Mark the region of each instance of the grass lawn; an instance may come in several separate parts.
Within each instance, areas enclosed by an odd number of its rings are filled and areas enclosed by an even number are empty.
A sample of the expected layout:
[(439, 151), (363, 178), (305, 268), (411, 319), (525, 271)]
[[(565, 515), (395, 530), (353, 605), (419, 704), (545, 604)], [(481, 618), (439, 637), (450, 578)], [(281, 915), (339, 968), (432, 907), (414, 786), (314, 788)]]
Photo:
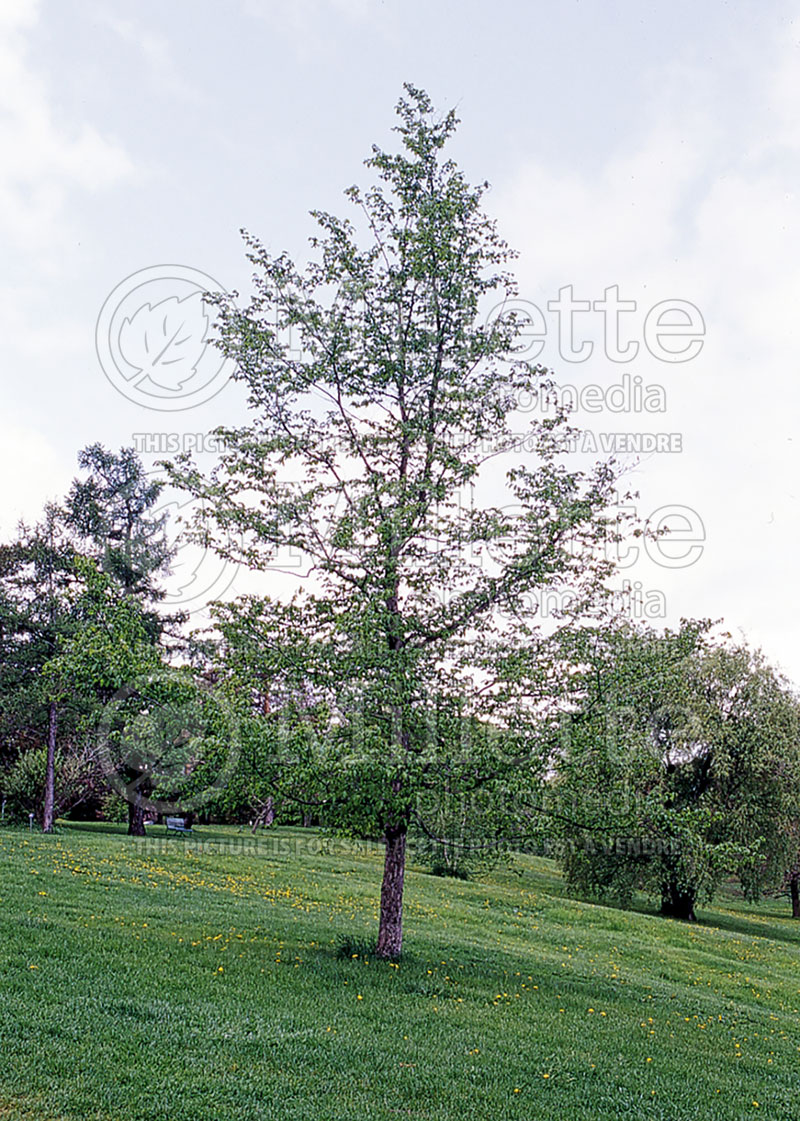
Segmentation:
[(367, 941), (376, 934), (381, 856), (308, 831), (277, 829), (254, 842), (234, 828), (200, 827), (197, 839), (165, 838), (159, 826), (143, 846), (114, 828), (62, 824), (55, 836), (0, 829), (0, 1120), (135, 1121), (355, 1121), (404, 1118), (548, 1121), (621, 1118), (708, 1121), (749, 1118), (794, 1121), (800, 1116), (800, 922), (791, 922), (784, 902), (750, 907), (731, 897), (700, 911), (701, 923), (691, 927), (642, 911), (624, 912), (567, 899), (552, 864), (527, 857), (481, 881), (458, 882), (411, 871), (406, 888), (406, 955), (399, 965), (336, 955), (344, 935)]

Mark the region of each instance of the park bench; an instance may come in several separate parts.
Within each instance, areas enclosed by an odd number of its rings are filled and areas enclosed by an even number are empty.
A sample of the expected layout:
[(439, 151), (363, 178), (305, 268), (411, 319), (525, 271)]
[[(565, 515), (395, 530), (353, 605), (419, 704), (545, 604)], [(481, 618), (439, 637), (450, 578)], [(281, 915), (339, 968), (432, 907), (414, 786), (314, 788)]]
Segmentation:
[(165, 822), (168, 834), (171, 832), (181, 835), (192, 834), (192, 830), (191, 826), (187, 827), (183, 817), (166, 817)]

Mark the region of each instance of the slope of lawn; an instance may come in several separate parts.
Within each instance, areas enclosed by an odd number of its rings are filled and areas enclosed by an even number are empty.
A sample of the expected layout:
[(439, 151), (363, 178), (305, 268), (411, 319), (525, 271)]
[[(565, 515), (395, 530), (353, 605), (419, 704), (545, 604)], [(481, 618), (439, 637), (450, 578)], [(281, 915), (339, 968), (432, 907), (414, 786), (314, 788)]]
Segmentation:
[[(277, 829), (254, 842), (235, 828), (206, 827), (192, 840), (170, 837), (156, 826), (144, 846), (107, 827), (62, 825), (55, 836), (0, 829), (0, 1119), (167, 1121), (427, 1119), (686, 1119), (797, 1118), (800, 1114), (800, 923), (787, 918), (783, 902), (749, 908), (731, 895), (690, 927), (644, 912), (621, 912), (568, 899), (551, 864), (526, 858), (479, 881), (459, 882), (410, 871), (406, 896), (406, 955), (398, 966), (364, 958), (361, 945), (375, 936), (381, 852), (326, 839), (312, 831)], [(342, 957), (342, 938), (357, 940)]]

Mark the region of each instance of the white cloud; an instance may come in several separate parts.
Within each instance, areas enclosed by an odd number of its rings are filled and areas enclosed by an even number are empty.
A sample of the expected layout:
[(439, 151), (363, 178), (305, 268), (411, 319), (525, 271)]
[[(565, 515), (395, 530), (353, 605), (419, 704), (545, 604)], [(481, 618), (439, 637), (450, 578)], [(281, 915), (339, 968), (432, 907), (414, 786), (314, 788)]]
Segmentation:
[[(763, 83), (738, 91), (733, 58), (713, 76), (682, 64), (652, 77), (653, 99), (641, 108), (642, 136), (610, 154), (598, 170), (581, 167), (579, 153), (573, 166), (555, 171), (533, 159), (520, 168), (513, 182), (492, 198), (504, 235), (522, 254), (518, 267), (521, 294), (542, 306), (563, 285), (573, 283), (576, 298), (600, 299), (606, 286), (619, 284), (621, 295), (639, 302), (639, 319), (658, 300), (675, 297), (694, 301), (704, 313), (708, 333), (703, 355), (684, 366), (660, 366), (642, 353), (629, 369), (667, 386), (668, 413), (643, 422), (641, 416), (590, 418), (592, 428), (681, 430), (686, 451), (680, 456), (652, 456), (637, 473), (644, 515), (661, 501), (691, 503), (705, 519), (709, 538), (704, 555), (694, 569), (673, 572), (646, 567), (633, 575), (666, 590), (673, 614), (724, 615), (732, 627), (743, 625), (768, 653), (800, 675), (800, 639), (786, 603), (793, 591), (800, 544), (799, 492), (796, 488), (800, 439), (794, 430), (800, 405), (800, 258), (797, 253), (800, 220), (796, 185), (800, 179), (800, 134), (796, 112), (800, 90), (797, 26), (785, 21), (779, 38), (755, 48), (746, 72), (765, 76)], [(546, 358), (561, 382), (618, 381), (624, 367), (613, 367), (596, 351), (587, 364), (569, 367), (548, 351)]]
[(0, 29), (4, 30), (11, 27), (29, 27), (33, 25), (38, 17), (39, 0), (0, 0)]
[(653, 134), (640, 149), (615, 158), (592, 177), (578, 171), (555, 173), (535, 162), (522, 168), (511, 188), (500, 197), (499, 206), (503, 229), (510, 233), (511, 226), (530, 242), (530, 263), (539, 283), (566, 281), (573, 275), (605, 277), (618, 266), (624, 266), (627, 273), (645, 280), (654, 262), (671, 253), (678, 237), (681, 198), (698, 173), (699, 155), (694, 144), (671, 127)]
[(288, 19), (296, 26), (306, 26), (327, 12), (340, 13), (353, 20), (363, 20), (376, 13), (379, 7), (377, 0), (298, 0), (290, 6), (276, 0), (244, 0), (243, 9), (245, 14), (262, 19)]
[(99, 6), (96, 11), (97, 20), (102, 23), (125, 43), (139, 52), (154, 83), (163, 91), (182, 100), (197, 104), (207, 102), (207, 96), (184, 79), (180, 71), (169, 42), (164, 36), (156, 33), (131, 18), (122, 18)]
[(68, 488), (71, 477), (69, 466), (60, 460), (55, 450), (38, 431), (5, 421), (0, 424), (0, 476), (3, 480), (3, 503), (0, 512), (0, 534), (5, 541), (12, 535), (20, 518), (34, 523), (41, 515), (45, 502), (49, 500), (60, 500)]
[(0, 150), (7, 154), (0, 167), (0, 235), (13, 245), (42, 249), (65, 237), (64, 213), (68, 195), (75, 190), (93, 192), (108, 187), (131, 173), (133, 164), (120, 143), (100, 134), (90, 123), (65, 119), (60, 113), (43, 76), (34, 67), (29, 56), (27, 35), (34, 29), (39, 11), (37, 3), (8, 0), (0, 0)]
[(285, 3), (280, 0), (243, 0), (243, 14), (283, 29), (291, 38), (295, 52), (304, 61), (329, 53), (335, 45), (331, 35), (332, 22), (338, 20), (345, 32), (354, 25), (361, 25), (369, 23), (371, 31), (386, 33), (392, 16), (388, 4), (383, 4), (376, 0), (295, 0), (291, 3)]

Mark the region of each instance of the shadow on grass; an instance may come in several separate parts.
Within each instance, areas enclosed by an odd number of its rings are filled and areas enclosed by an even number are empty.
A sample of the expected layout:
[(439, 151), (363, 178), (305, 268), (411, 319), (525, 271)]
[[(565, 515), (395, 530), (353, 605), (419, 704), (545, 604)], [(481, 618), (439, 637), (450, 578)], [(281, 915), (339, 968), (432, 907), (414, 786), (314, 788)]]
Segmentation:
[(718, 929), (755, 938), (764, 938), (776, 942), (781, 942), (794, 946), (800, 946), (800, 922), (792, 919), (790, 913), (782, 914), (776, 910), (762, 912), (763, 916), (750, 918), (731, 914), (726, 911), (716, 911), (713, 915), (703, 914), (697, 925), (708, 928)]
[[(687, 929), (698, 928), (723, 931), (748, 937), (765, 939), (791, 946), (800, 946), (800, 920), (793, 920), (788, 905), (784, 911), (777, 905), (753, 912), (751, 916), (742, 913), (740, 908), (744, 905), (741, 894), (735, 895), (729, 890), (715, 903), (697, 906), (697, 921), (692, 923), (662, 915), (658, 901), (639, 895), (629, 907), (622, 908), (607, 900), (598, 900), (582, 894), (571, 894), (564, 883), (559, 895), (563, 898), (603, 909), (610, 912), (632, 913), (664, 921), (677, 923)], [(548, 894), (555, 896), (556, 892), (549, 890)]]
[[(151, 838), (162, 839), (168, 837), (177, 844), (183, 843), (212, 842), (228, 842), (240, 836), (252, 839), (249, 829), (245, 830), (237, 827), (216, 827), (212, 825), (194, 826), (191, 834), (184, 834), (168, 831), (164, 823), (151, 823), (146, 826), (145, 838), (130, 838), (135, 841)], [(60, 819), (57, 824), (57, 831), (72, 833), (82, 833), (90, 835), (110, 835), (128, 838), (127, 824), (103, 821), (90, 822), (84, 821), (73, 821)]]
[(66, 832), (73, 832), (110, 835), (127, 836), (127, 824), (106, 821), (88, 822), (59, 819), (57, 823), (57, 829)]

